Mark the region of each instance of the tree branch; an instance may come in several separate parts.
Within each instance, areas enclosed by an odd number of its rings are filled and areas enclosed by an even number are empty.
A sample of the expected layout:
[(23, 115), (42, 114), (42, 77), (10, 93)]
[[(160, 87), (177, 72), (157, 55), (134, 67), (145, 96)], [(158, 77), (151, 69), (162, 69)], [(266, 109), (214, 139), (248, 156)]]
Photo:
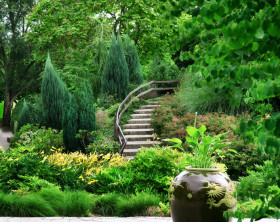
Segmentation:
[(3, 46), (1, 46), (0, 49), (0, 54), (2, 55), (3, 59), (3, 67), (6, 73), (7, 71), (7, 58), (5, 50)]
[(31, 67), (32, 67), (35, 62), (36, 61), (32, 61), (26, 68), (24, 71), (24, 74), (28, 74), (27, 73)]

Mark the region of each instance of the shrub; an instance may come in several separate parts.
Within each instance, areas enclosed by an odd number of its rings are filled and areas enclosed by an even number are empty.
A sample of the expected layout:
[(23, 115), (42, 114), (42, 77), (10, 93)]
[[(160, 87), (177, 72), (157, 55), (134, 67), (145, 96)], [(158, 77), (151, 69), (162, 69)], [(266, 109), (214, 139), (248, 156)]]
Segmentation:
[(44, 73), (42, 81), (41, 89), (41, 93), (44, 110), (44, 116), (46, 120), (47, 125), (51, 127), (59, 130), (62, 129), (63, 106), (65, 96), (67, 92), (68, 91), (66, 86), (60, 78), (58, 74), (54, 68), (52, 64), (49, 55), (46, 61)]
[(153, 194), (149, 192), (138, 192), (135, 194), (133, 194), (128, 197), (119, 198), (119, 200), (117, 204), (117, 215), (120, 216), (126, 216), (124, 217), (130, 216), (143, 215), (148, 208), (154, 206), (158, 206), (160, 201), (160, 199), (158, 195)]
[(42, 162), (43, 158), (44, 158), (44, 154), (35, 152), (32, 147), (25, 146), (7, 150), (5, 153), (0, 154), (0, 184), (1, 190), (5, 191), (16, 190), (22, 187), (27, 187), (26, 183), (29, 183), (21, 176), (28, 176), (30, 177), (35, 176), (41, 179), (44, 179), (49, 182), (55, 184), (57, 183), (55, 178), (58, 176), (54, 166), (52, 166), (47, 162)]
[(95, 153), (101, 155), (99, 154), (103, 154), (105, 155), (109, 153), (118, 153), (120, 150), (120, 146), (118, 142), (106, 140), (98, 138), (92, 143), (87, 146), (86, 151), (88, 153)]
[(29, 123), (31, 123), (30, 112), (29, 108), (26, 102), (24, 100), (23, 105), (21, 112), (19, 116), (17, 128), (16, 130), (18, 131), (21, 127)]
[[(269, 157), (266, 155), (259, 156), (255, 144), (246, 143), (239, 135), (239, 126), (242, 119), (248, 120), (250, 116), (246, 113), (241, 115), (228, 115), (224, 113), (213, 112), (197, 116), (196, 125), (198, 127), (205, 125), (207, 129), (206, 133), (211, 134), (214, 136), (228, 131), (230, 132), (223, 137), (227, 142), (231, 142), (231, 144), (223, 149), (235, 149), (238, 153), (233, 153), (229, 152), (217, 159), (228, 167), (228, 173), (232, 179), (237, 180), (239, 176), (247, 176), (246, 168), (251, 170), (255, 169), (255, 164), (260, 164)], [(164, 139), (173, 137), (178, 138), (185, 142), (185, 137), (187, 136), (186, 127), (194, 125), (195, 113), (185, 113), (176, 99), (178, 97), (176, 96), (167, 96), (161, 100), (161, 106), (156, 108), (152, 118), (152, 126), (155, 130), (157, 136)], [(189, 147), (185, 146), (185, 150), (189, 150)]]
[(0, 191), (0, 216), (27, 217), (43, 217), (66, 216), (73, 216), (80, 217), (89, 215), (90, 211), (92, 207), (93, 200), (91, 196), (87, 193), (83, 191), (67, 191), (63, 192), (58, 189), (50, 188), (44, 188), (37, 192), (23, 195), (13, 194), (5, 194)]
[(191, 156), (179, 152), (165, 147), (163, 148), (156, 147), (142, 150), (135, 156), (134, 161), (130, 161), (125, 164), (114, 167), (109, 167), (95, 175), (97, 182), (92, 184), (87, 187), (87, 190), (97, 193), (119, 192), (126, 193), (134, 193), (137, 191), (145, 191), (148, 187), (160, 193), (166, 193), (173, 178), (183, 170), (185, 166), (189, 165)]
[(149, 81), (156, 80), (164, 81), (162, 80), (173, 80), (180, 79), (180, 71), (176, 64), (170, 63), (172, 62), (162, 60), (157, 56), (155, 56), (153, 61), (150, 63), (149, 70), (147, 77), (148, 82)]
[(195, 83), (201, 81), (203, 77), (197, 74), (195, 75), (186, 74), (183, 81), (181, 83), (180, 89), (177, 94), (177, 99), (182, 109), (186, 112), (197, 112), (202, 115), (209, 112), (223, 112), (228, 114), (233, 115), (244, 112), (250, 109), (243, 102), (239, 107), (235, 108), (231, 108), (229, 104), (229, 99), (224, 96), (224, 94), (215, 92), (213, 88), (203, 85), (200, 87), (195, 87)]
[(82, 190), (91, 185), (97, 182), (95, 175), (105, 170), (109, 166), (116, 166), (123, 165), (126, 161), (126, 159), (118, 154), (111, 154), (103, 155), (91, 154), (87, 155), (76, 152), (67, 154), (65, 153), (56, 152), (52, 154), (45, 157), (43, 161), (44, 162), (48, 163), (54, 167), (58, 176), (56, 178), (57, 182), (62, 188), (69, 187), (76, 190)]
[(41, 127), (38, 125), (31, 124), (27, 124), (20, 129), (10, 141), (10, 146), (11, 148), (15, 148), (19, 146), (26, 146), (33, 147), (33, 151), (38, 152), (44, 151), (44, 153), (51, 153), (51, 151), (53, 147), (57, 148), (61, 148), (64, 146), (63, 141), (62, 135), (62, 131), (57, 131), (59, 130), (48, 128), (47, 130), (45, 127)]
[(238, 198), (243, 201), (247, 201), (251, 199), (260, 199), (259, 194), (262, 193), (266, 194), (267, 192), (268, 187), (272, 184), (278, 184), (279, 187), (280, 185), (280, 180), (276, 180), (275, 170), (273, 165), (271, 161), (265, 161), (263, 165), (256, 165), (256, 170), (247, 170), (249, 176), (239, 178), (240, 182), (236, 188), (238, 194)]
[(123, 217), (132, 216), (138, 216), (145, 215), (145, 211), (150, 207), (159, 205), (160, 199), (159, 195), (151, 193), (152, 192), (138, 192), (135, 194), (110, 193), (107, 193), (101, 196), (97, 197), (93, 209), (93, 213), (104, 216), (119, 216)]
[(116, 215), (117, 204), (118, 204), (120, 196), (124, 195), (123, 194), (117, 193), (107, 193), (103, 195), (96, 198), (95, 202), (94, 200), (93, 208), (92, 212), (95, 214), (105, 216), (112, 216)]
[(16, 122), (18, 122), (21, 111), (22, 110), (24, 101), (26, 102), (29, 108), (29, 112), (30, 120), (31, 123), (35, 123), (43, 125), (45, 124), (43, 116), (43, 109), (41, 97), (39, 94), (32, 94), (34, 95), (29, 95), (17, 101), (17, 103), (12, 113), (11, 118), (10, 126), (12, 130), (17, 130), (14, 128)]

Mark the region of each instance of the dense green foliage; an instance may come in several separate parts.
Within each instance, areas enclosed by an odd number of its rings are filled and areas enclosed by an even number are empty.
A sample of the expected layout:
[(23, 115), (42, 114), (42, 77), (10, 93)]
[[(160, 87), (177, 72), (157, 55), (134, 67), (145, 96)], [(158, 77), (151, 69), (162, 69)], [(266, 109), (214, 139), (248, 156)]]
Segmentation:
[(37, 124), (28, 124), (24, 126), (14, 135), (14, 136), (10, 141), (10, 148), (16, 148), (22, 146), (32, 147), (33, 150), (37, 152), (43, 152), (48, 154), (52, 152), (50, 151), (55, 148), (62, 148), (64, 147), (62, 131), (57, 131), (59, 130), (48, 128), (47, 130), (45, 127), (41, 127)]
[(17, 131), (21, 129), (21, 127), (31, 122), (30, 111), (28, 106), (26, 102), (25, 101), (24, 99), (23, 106), (21, 112), (19, 116), (17, 127)]
[(85, 216), (89, 215), (92, 205), (93, 201), (91, 197), (88, 193), (81, 191), (76, 191), (72, 192), (68, 191), (66, 192), (60, 191), (58, 187), (47, 187), (42, 189), (35, 193), (26, 193), (26, 194), (18, 192), (14, 194), (5, 194), (0, 191), (0, 206), (1, 204), (0, 214), (1, 216), (34, 217), (45, 217), (64, 216), (68, 217), (79, 216)]
[[(213, 113), (207, 113), (203, 115), (198, 115), (196, 123), (197, 127), (205, 125), (207, 129), (206, 133), (213, 136), (228, 132), (230, 132), (223, 137), (228, 142), (232, 143), (224, 149), (232, 148), (238, 152), (234, 153), (228, 152), (217, 159), (226, 165), (228, 169), (227, 171), (232, 179), (237, 180), (241, 176), (247, 176), (247, 170), (255, 170), (255, 164), (262, 164), (264, 160), (268, 160), (269, 156), (264, 154), (260, 155), (256, 148), (256, 144), (249, 143), (240, 136), (239, 124), (243, 118), (247, 119), (249, 118), (248, 114), (235, 116), (222, 113), (215, 112)], [(171, 138), (175, 137), (180, 139), (185, 143), (185, 137), (188, 135), (186, 131), (187, 126), (193, 126), (195, 119), (195, 113), (185, 112), (185, 108), (184, 103), (177, 103), (179, 94), (175, 96), (167, 96), (161, 100), (161, 106), (156, 109), (151, 123), (158, 137), (162, 139)], [(186, 150), (190, 150), (190, 147), (185, 144), (182, 144)]]
[(125, 98), (128, 93), (129, 73), (122, 45), (122, 41), (120, 36), (117, 37), (117, 41), (115, 35), (113, 35), (110, 50), (108, 54), (105, 66), (102, 75), (102, 95), (106, 95), (107, 96), (111, 95), (116, 96), (117, 99), (121, 101)]
[(143, 82), (143, 77), (141, 69), (141, 65), (139, 59), (137, 50), (134, 44), (130, 39), (128, 35), (127, 34), (124, 38), (124, 41), (123, 46), (125, 54), (126, 62), (128, 67), (129, 73), (129, 82), (132, 83), (139, 85)]
[(53, 128), (58, 129), (62, 129), (63, 107), (63, 105), (65, 98), (65, 96), (67, 92), (67, 88), (58, 75), (52, 64), (49, 55), (46, 61), (46, 63), (43, 78), (42, 80), (41, 93), (44, 111), (44, 116), (46, 120), (47, 125)]
[(34, 123), (38, 124), (45, 125), (45, 120), (43, 116), (43, 106), (40, 94), (31, 94), (17, 101), (12, 113), (10, 126), (12, 130), (16, 130), (14, 128), (18, 120), (22, 109), (23, 109), (23, 106), (24, 100), (27, 104), (29, 109), (30, 123)]
[(39, 88), (38, 77), (39, 73), (35, 64), (36, 64), (31, 55), (32, 51), (32, 46), (23, 36), (27, 33), (28, 29), (25, 17), (32, 9), (34, 2), (33, 0), (22, 0), (18, 1), (8, 0), (4, 0), (0, 2), (0, 75), (1, 93), (4, 93), (0, 96), (1, 100), (4, 99), (4, 111), (2, 125), (8, 127), (10, 124), (11, 112), (13, 105), (13, 103), (18, 96), (35, 90)]
[(63, 110), (62, 127), (63, 125), (63, 138), (64, 144), (67, 150), (67, 151), (71, 152), (72, 151), (76, 151), (78, 147), (78, 141), (76, 137), (75, 137), (78, 132), (78, 108), (75, 100), (69, 91), (68, 94), (64, 97)]

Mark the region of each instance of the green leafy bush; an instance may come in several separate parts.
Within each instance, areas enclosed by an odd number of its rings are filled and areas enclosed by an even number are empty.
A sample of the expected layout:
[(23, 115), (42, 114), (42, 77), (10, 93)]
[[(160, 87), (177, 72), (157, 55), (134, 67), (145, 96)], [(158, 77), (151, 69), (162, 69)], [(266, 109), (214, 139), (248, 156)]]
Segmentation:
[(38, 125), (31, 124), (27, 124), (21, 128), (19, 132), (17, 132), (15, 136), (11, 139), (10, 143), (10, 147), (13, 148), (20, 146), (26, 146), (33, 147), (33, 151), (34, 151), (38, 152), (43, 151), (46, 153), (50, 153), (53, 147), (57, 148), (61, 148), (64, 146), (63, 142), (62, 131), (57, 131), (59, 130), (48, 128), (47, 130), (45, 127), (41, 127)]
[[(197, 127), (205, 125), (207, 129), (206, 134), (214, 136), (222, 133), (229, 132), (224, 137), (224, 141), (232, 143), (222, 149), (224, 150), (231, 149), (237, 150), (237, 153), (227, 153), (218, 157), (218, 161), (225, 164), (229, 170), (227, 172), (233, 180), (237, 180), (239, 176), (244, 176), (248, 175), (246, 169), (253, 170), (255, 169), (255, 164), (259, 164), (268, 159), (268, 155), (259, 155), (255, 145), (251, 143), (247, 143), (244, 139), (240, 137), (240, 131), (239, 129), (240, 121), (244, 119), (246, 120), (250, 117), (247, 113), (240, 115), (228, 115), (224, 113), (212, 112), (214, 113), (207, 113), (203, 115), (198, 115), (196, 123)], [(194, 125), (195, 113), (185, 113), (176, 99), (178, 97), (176, 96), (167, 96), (161, 100), (161, 106), (155, 109), (155, 111), (152, 117), (152, 127), (154, 128), (155, 132), (159, 138), (179, 138), (184, 142), (187, 135), (186, 127)], [(183, 142), (183, 147), (187, 150), (191, 149)]]
[(23, 98), (18, 101), (15, 107), (12, 112), (10, 125), (12, 130), (16, 130), (14, 128), (15, 124), (19, 119), (20, 114), (23, 107), (24, 99), (28, 105), (29, 109), (29, 114), (31, 123), (35, 123), (43, 125), (46, 123), (44, 123), (43, 112), (43, 107), (40, 95), (38, 94), (33, 94), (35, 95), (30, 95)]
[(41, 179), (45, 179), (47, 181), (51, 183), (57, 184), (57, 180), (55, 179), (58, 175), (57, 171), (55, 170), (55, 166), (53, 166), (47, 162), (43, 162), (44, 154), (35, 152), (33, 147), (23, 146), (25, 147), (19, 147), (15, 149), (10, 149), (3, 153), (0, 153), (0, 184), (1, 190), (6, 191), (15, 190), (19, 189), (23, 187), (27, 187), (28, 181), (21, 176), (31, 177), (35, 176)]
[(180, 71), (176, 64), (171, 63), (170, 61), (166, 61), (162, 60), (157, 56), (155, 56), (153, 61), (150, 63), (148, 75), (146, 77), (148, 81), (157, 80), (163, 81), (164, 80), (173, 80), (180, 79)]
[(160, 193), (166, 193), (173, 178), (183, 170), (185, 166), (190, 165), (191, 159), (191, 155), (183, 154), (178, 151), (164, 147), (162, 148), (156, 147), (142, 150), (135, 156), (134, 161), (130, 161), (124, 165), (113, 167), (109, 167), (94, 176), (97, 182), (92, 184), (87, 187), (87, 190), (92, 192), (99, 193), (119, 192), (120, 193), (134, 193), (137, 191), (145, 191), (148, 187)]
[(268, 187), (272, 184), (276, 184), (280, 185), (280, 180), (276, 181), (276, 176), (274, 167), (271, 161), (266, 161), (265, 160), (264, 165), (256, 165), (256, 170), (247, 170), (249, 175), (249, 176), (239, 178), (240, 182), (236, 188), (237, 189), (238, 197), (240, 200), (247, 201), (250, 199), (257, 199), (259, 198), (260, 190), (262, 190), (264, 194), (266, 193)]
[(159, 205), (160, 199), (159, 195), (151, 193), (152, 192), (138, 192), (135, 194), (110, 193), (105, 194), (97, 198), (94, 205), (93, 209), (93, 213), (104, 216), (123, 216), (121, 217), (145, 215), (148, 208)]
[(100, 139), (101, 138), (97, 139), (92, 143), (87, 146), (86, 151), (88, 153), (105, 154), (103, 155), (110, 153), (116, 153), (120, 151), (120, 146), (118, 142), (108, 140)]

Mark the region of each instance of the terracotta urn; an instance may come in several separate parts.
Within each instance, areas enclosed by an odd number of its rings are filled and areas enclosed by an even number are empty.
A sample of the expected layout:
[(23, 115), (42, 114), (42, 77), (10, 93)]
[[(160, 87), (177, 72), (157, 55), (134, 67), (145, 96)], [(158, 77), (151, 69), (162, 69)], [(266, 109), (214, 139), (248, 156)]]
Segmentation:
[(173, 222), (231, 222), (232, 218), (226, 218), (222, 215), (225, 212), (234, 210), (236, 205), (236, 199), (234, 195), (235, 188), (233, 183), (228, 176), (220, 172), (220, 169), (216, 168), (201, 168), (185, 167), (187, 169), (174, 178), (170, 187), (169, 195), (171, 212)]

